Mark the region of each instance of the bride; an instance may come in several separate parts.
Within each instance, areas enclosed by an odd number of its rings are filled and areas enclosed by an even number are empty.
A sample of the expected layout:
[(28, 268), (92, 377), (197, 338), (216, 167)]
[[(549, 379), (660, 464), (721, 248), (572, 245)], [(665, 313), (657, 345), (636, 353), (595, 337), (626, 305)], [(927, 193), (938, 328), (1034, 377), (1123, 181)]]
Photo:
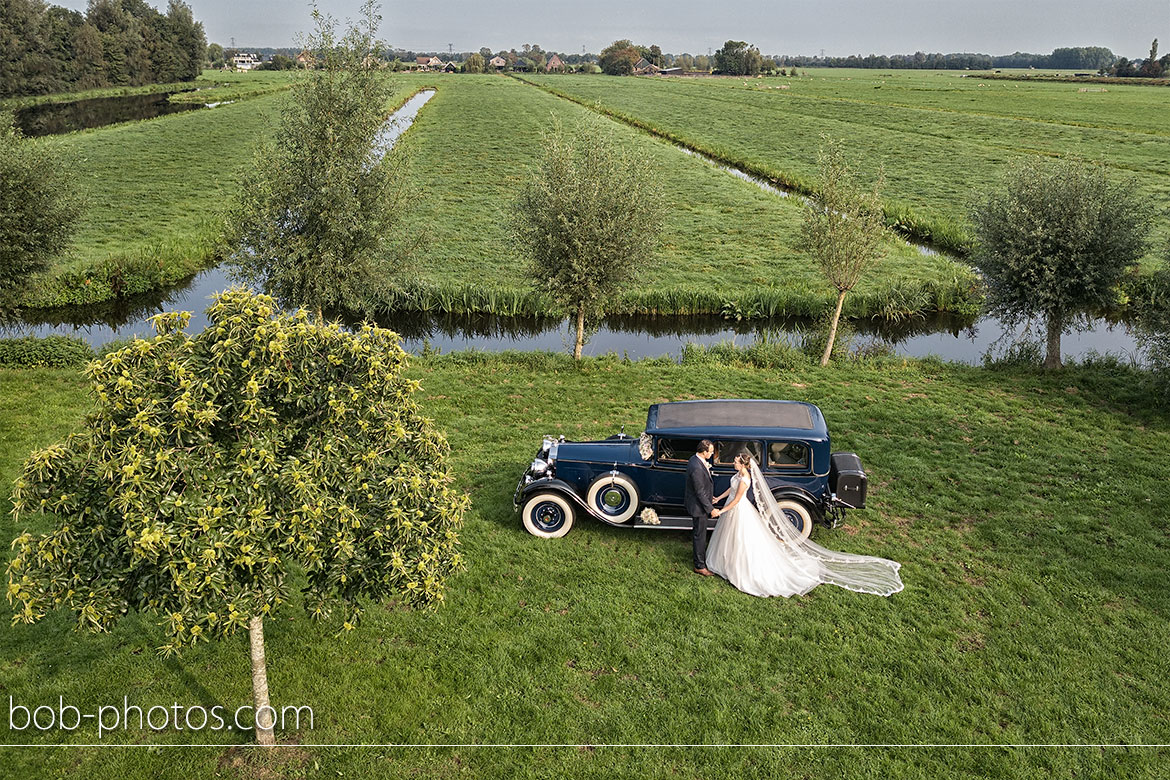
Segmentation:
[(729, 490), (716, 497), (716, 501), (732, 496), (721, 512), (718, 524), (711, 538), (707, 555), (708, 567), (742, 591), (759, 597), (803, 595), (821, 583), (830, 583), (854, 591), (888, 596), (903, 589), (899, 573), (900, 563), (881, 558), (830, 551), (802, 537), (779, 508), (757, 464), (749, 454), (743, 452), (734, 459), (737, 473), (732, 479)]

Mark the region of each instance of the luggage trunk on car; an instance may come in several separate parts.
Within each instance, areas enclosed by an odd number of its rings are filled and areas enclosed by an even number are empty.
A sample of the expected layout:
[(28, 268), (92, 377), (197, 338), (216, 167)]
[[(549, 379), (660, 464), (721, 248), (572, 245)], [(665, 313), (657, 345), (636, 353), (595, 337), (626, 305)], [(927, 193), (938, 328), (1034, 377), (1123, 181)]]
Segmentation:
[(865, 509), (867, 486), (867, 477), (862, 467), (860, 459), (856, 454), (848, 452), (832, 453), (830, 465), (829, 480), (829, 489), (843, 505), (859, 509)]

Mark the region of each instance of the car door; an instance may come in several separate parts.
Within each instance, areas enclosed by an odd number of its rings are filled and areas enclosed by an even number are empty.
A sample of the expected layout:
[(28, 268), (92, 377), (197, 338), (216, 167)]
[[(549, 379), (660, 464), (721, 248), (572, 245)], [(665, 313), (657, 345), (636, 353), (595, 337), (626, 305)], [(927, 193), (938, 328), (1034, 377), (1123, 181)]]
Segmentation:
[(654, 466), (649, 479), (649, 494), (643, 497), (644, 502), (658, 506), (660, 514), (688, 516), (684, 506), (687, 467), (690, 457), (695, 454), (700, 438), (658, 437), (655, 448)]

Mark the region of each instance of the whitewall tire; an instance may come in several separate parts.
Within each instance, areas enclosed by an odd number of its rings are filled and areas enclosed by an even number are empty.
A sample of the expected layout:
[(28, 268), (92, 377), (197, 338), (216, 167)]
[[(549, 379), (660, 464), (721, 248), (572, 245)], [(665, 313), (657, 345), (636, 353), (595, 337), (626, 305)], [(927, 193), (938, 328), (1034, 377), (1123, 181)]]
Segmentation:
[(790, 499), (782, 499), (777, 501), (778, 507), (793, 525), (803, 538), (809, 538), (813, 524), (813, 515), (809, 508), (802, 502)]
[(622, 524), (632, 519), (637, 512), (640, 502), (639, 494), (636, 486), (631, 479), (621, 474), (612, 475), (607, 473), (595, 479), (587, 491), (586, 502), (591, 511), (613, 524)]
[(532, 535), (543, 538), (560, 538), (568, 534), (572, 527), (574, 519), (574, 509), (567, 499), (555, 492), (539, 492), (527, 498), (522, 508), (521, 514), (523, 527)]

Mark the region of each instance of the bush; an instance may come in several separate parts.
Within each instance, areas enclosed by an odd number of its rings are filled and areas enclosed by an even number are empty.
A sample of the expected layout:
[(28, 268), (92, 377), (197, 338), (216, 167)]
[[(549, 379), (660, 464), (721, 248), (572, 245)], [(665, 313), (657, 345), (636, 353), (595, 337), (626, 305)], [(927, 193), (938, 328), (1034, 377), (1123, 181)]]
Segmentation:
[(81, 202), (76, 193), (71, 167), (51, 143), (26, 139), (16, 127), (11, 114), (0, 113), (0, 301), (15, 292), (30, 275), (43, 270), (69, 246), (81, 209)]
[(680, 362), (684, 365), (715, 365), (733, 367), (751, 367), (775, 370), (791, 370), (807, 367), (810, 363), (809, 358), (797, 347), (782, 341), (759, 340), (753, 344), (745, 346), (739, 346), (729, 342), (722, 342), (712, 345), (705, 345), (690, 343), (684, 346)]
[(95, 357), (95, 352), (86, 342), (79, 338), (56, 335), (51, 335), (43, 338), (30, 336), (26, 337), (0, 339), (0, 366), (27, 368), (59, 368), (82, 367)]

